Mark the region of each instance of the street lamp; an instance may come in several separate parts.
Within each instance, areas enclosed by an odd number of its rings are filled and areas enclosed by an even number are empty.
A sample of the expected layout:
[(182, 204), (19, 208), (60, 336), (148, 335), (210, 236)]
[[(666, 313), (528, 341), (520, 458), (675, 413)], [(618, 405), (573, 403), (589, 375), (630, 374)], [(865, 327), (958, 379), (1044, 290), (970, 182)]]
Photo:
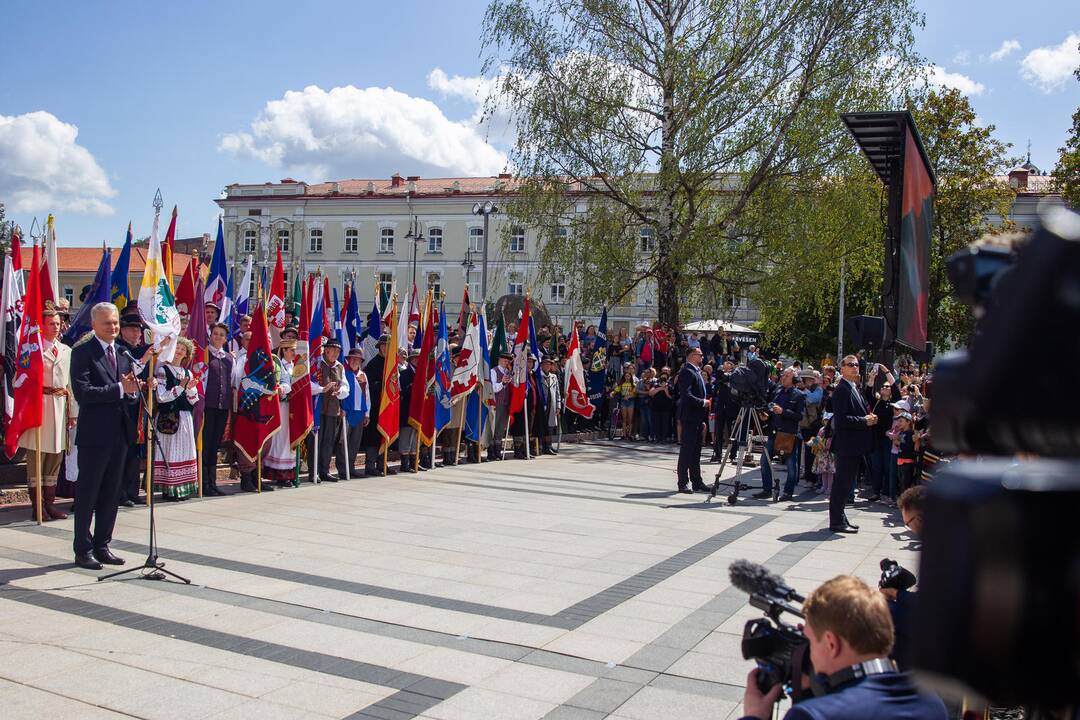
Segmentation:
[[(412, 241), (413, 245), (412, 272), (412, 285), (416, 288), (416, 275), (418, 246), (426, 240), (424, 233), (423, 225), (414, 214), (412, 215), (408, 232), (407, 232), (404, 239)], [(411, 289), (410, 292), (410, 301), (411, 303)]]
[(473, 251), (471, 247), (467, 247), (465, 257), (461, 264), (463, 268), (465, 279), (465, 285), (467, 289), (471, 282), (471, 272), (475, 269), (475, 264), (473, 260)]
[(490, 201), (482, 203), (478, 202), (473, 205), (472, 212), (475, 215), (482, 215), (484, 222), (482, 256), (482, 299), (485, 303), (487, 299), (488, 252), (489, 220), (491, 215), (497, 213), (499, 209), (497, 205)]

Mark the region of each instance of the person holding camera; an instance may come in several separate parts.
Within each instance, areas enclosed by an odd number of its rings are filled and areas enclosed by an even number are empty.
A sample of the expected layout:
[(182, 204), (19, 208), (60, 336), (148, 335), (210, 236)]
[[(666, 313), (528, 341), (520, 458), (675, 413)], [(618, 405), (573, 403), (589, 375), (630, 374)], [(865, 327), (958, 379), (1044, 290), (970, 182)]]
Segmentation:
[(795, 486), (799, 476), (799, 454), (801, 450), (801, 440), (799, 434), (799, 425), (805, 412), (807, 396), (794, 385), (796, 370), (790, 366), (781, 374), (781, 385), (774, 395), (769, 408), (771, 414), (773, 431), (766, 443), (766, 452), (762, 454), (760, 466), (763, 483), (763, 490), (752, 497), (765, 500), (773, 495), (773, 477), (771, 465), (771, 456), (776, 453), (786, 456), (787, 473), (782, 500), (792, 500)]
[[(872, 717), (876, 720), (945, 720), (947, 712), (940, 698), (919, 693), (907, 674), (899, 672), (889, 655), (894, 639), (893, 625), (884, 595), (853, 576), (839, 576), (822, 584), (809, 595), (802, 607), (805, 622), (802, 628), (809, 644), (809, 653), (815, 675), (808, 681), (814, 697), (795, 703), (784, 716), (784, 720), (854, 720)], [(743, 704), (744, 720), (766, 720), (771, 717), (783, 688), (778, 684), (764, 692), (758, 685), (759, 672), (756, 668), (748, 674)]]

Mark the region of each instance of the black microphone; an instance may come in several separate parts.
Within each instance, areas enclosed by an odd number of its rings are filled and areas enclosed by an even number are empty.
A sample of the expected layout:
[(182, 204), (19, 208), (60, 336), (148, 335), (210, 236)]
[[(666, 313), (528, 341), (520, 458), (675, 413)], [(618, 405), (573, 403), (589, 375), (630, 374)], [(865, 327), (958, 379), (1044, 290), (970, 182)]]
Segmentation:
[(770, 571), (762, 565), (745, 560), (738, 560), (729, 565), (729, 576), (732, 583), (735, 587), (751, 595), (758, 594), (786, 600), (793, 600), (799, 602), (804, 602), (805, 598), (788, 585), (782, 578)]

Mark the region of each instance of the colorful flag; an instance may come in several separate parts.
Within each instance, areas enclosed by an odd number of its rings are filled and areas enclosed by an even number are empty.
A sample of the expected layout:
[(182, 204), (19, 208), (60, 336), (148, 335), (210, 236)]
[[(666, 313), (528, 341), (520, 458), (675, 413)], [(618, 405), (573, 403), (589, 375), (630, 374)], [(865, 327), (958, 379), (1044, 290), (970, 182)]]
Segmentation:
[(435, 336), (433, 328), (434, 316), (432, 304), (432, 294), (427, 292), (424, 313), (425, 330), (411, 390), (409, 409), (408, 423), (416, 430), (421, 443), (426, 446), (430, 446), (434, 440), (433, 425), (433, 390), (431, 383), (434, 368), (433, 353)]
[[(138, 296), (138, 307), (141, 318), (153, 335), (154, 345), (160, 349), (158, 359), (162, 362), (172, 361), (176, 345), (175, 341), (180, 332), (180, 318), (176, 309), (172, 289), (166, 277), (161, 255), (161, 247), (158, 240), (159, 217), (156, 212), (145, 264), (145, 268)], [(162, 342), (169, 338), (168, 344), (162, 347)]]
[(333, 319), (330, 315), (331, 305), (331, 300), (328, 276), (323, 276), (323, 296), (322, 300), (323, 316), (321, 335), (325, 337), (333, 337)]
[[(196, 305), (195, 294), (195, 287), (197, 279), (200, 289), (204, 287), (198, 270), (199, 264), (197, 258), (191, 257), (178, 285), (176, 291), (176, 303), (178, 311), (187, 314), (191, 317), (205, 317), (205, 314), (197, 315), (194, 309)], [(205, 302), (201, 301), (198, 306), (205, 309)]]
[(481, 430), (488, 425), (489, 410), (488, 401), (494, 399), (490, 379), (491, 363), (490, 352), (487, 340), (487, 329), (486, 312), (481, 303), (481, 310), (478, 316), (479, 360), (478, 365), (478, 373), (480, 378), (477, 391), (468, 396), (465, 417), (467, 438), (476, 442), (480, 442)]
[(436, 434), (449, 424), (452, 418), (452, 400), (451, 389), (453, 372), (449, 348), (448, 332), (445, 314), (445, 303), (440, 301), (439, 312), (439, 328), (435, 347), (434, 370), (434, 433)]
[(47, 216), (45, 237), (43, 241), (42, 264), (41, 271), (39, 275), (41, 308), (45, 308), (50, 304), (55, 307), (58, 296), (58, 288), (56, 276), (56, 261), (54, 217), (51, 213)]
[(400, 316), (397, 323), (398, 343), (398, 348), (403, 348), (407, 350), (409, 347), (408, 330), (409, 312), (409, 307), (411, 300), (402, 303), (400, 310)]
[[(205, 383), (208, 370), (208, 351), (209, 341), (208, 330), (205, 318), (204, 286), (202, 279), (198, 277), (191, 289), (192, 306), (189, 321), (183, 335), (191, 340), (194, 346), (193, 356), (189, 360), (189, 366), (198, 383), (199, 398), (192, 412), (192, 417), (195, 435), (201, 441), (202, 424), (205, 406)], [(191, 273), (185, 271), (184, 279), (191, 278)], [(189, 267), (196, 262), (192, 259)]]
[(378, 431), (384, 437), (379, 452), (386, 452), (390, 444), (397, 439), (400, 427), (400, 411), (401, 395), (399, 382), (398, 361), (398, 345), (395, 324), (396, 298), (391, 299), (389, 336), (383, 372), (383, 385), (378, 418)]
[(470, 302), (468, 290), (468, 285), (466, 284), (463, 289), (462, 304), (459, 314), (457, 331), (458, 341), (460, 344), (468, 330), (469, 315), (470, 309)]
[(234, 443), (249, 461), (254, 462), (266, 443), (281, 427), (280, 405), (277, 393), (278, 383), (278, 369), (273, 360), (264, 305), (260, 303), (255, 307), (251, 327), (251, 339), (248, 346), (243, 375), (238, 389), (237, 408), (234, 418)]
[(288, 310), (293, 314), (295, 318), (299, 318), (302, 305), (302, 285), (299, 272), (294, 276), (294, 281), (291, 300), (289, 304)]
[(13, 388), (12, 384), (15, 374), (17, 352), (24, 298), (17, 281), (14, 267), (16, 258), (20, 252), (17, 233), (13, 233), (11, 253), (4, 257), (4, 271), (0, 309), (3, 325), (0, 335), (0, 358), (3, 362), (3, 371), (0, 382), (4, 403), (3, 413), (5, 421), (4, 428), (10, 423), (14, 408)]
[(349, 291), (349, 295), (344, 312), (343, 328), (345, 337), (349, 344), (349, 349), (358, 347), (360, 328), (360, 320), (357, 295), (354, 288), (350, 286)]
[(121, 312), (131, 301), (131, 295), (129, 283), (130, 261), (133, 240), (132, 225), (130, 221), (129, 223), (124, 244), (118, 257), (115, 267), (111, 273), (111, 300)]
[(591, 418), (595, 410), (595, 406), (590, 402), (585, 383), (584, 369), (581, 356), (579, 342), (579, 334), (575, 323), (571, 333), (567, 353), (567, 361), (565, 367), (565, 408), (586, 418)]
[(381, 336), (381, 315), (377, 303), (375, 303), (369, 316), (365, 333), (361, 342), (361, 346), (363, 353), (363, 364), (365, 368), (377, 354), (378, 341)]
[[(311, 381), (309, 373), (310, 364), (309, 333), (311, 317), (310, 300), (310, 279), (302, 292), (299, 313), (298, 335), (292, 379), (292, 387), (289, 399), (289, 427), (290, 447), (295, 450), (311, 431), (314, 425)], [(321, 354), (321, 342), (319, 348)]]
[(538, 403), (542, 405), (547, 403), (547, 394), (546, 385), (543, 380), (543, 376), (540, 362), (541, 356), (536, 334), (534, 322), (534, 318), (530, 315), (528, 320), (529, 338), (530, 355), (536, 358), (535, 366), (532, 372), (536, 385), (536, 390), (538, 397), (533, 399), (534, 403)]
[(529, 341), (529, 328), (530, 312), (528, 299), (526, 296), (521, 317), (519, 321), (513, 348), (512, 386), (509, 412), (513, 414), (521, 411), (524, 407), (528, 381), (528, 359), (530, 354)]
[(225, 303), (230, 297), (228, 290), (228, 270), (223, 233), (223, 220), (219, 217), (217, 236), (206, 282), (204, 297), (204, 302), (216, 304), (222, 311), (222, 318), (225, 313)]
[(17, 344), (15, 369), (10, 388), (13, 401), (13, 413), (6, 429), (4, 446), (7, 457), (14, 457), (18, 449), (18, 443), (22, 434), (42, 425), (44, 371), (42, 353), (42, 341), (40, 329), (42, 308), (40, 295), (41, 285), (41, 260), (39, 247), (35, 241), (33, 248), (32, 262), (29, 274), (23, 315)]
[(504, 321), (500, 312), (495, 330), (490, 346), (490, 357), (497, 359), (503, 354), (507, 353), (506, 337)]
[(253, 264), (252, 257), (248, 256), (246, 263), (244, 276), (239, 286), (235, 288), (236, 298), (231, 311), (232, 321), (232, 333), (234, 337), (240, 335), (241, 318), (249, 314), (250, 295), (252, 276), (252, 268)]
[(91, 313), (93, 306), (101, 302), (110, 302), (110, 294), (116, 286), (111, 283), (110, 260), (110, 252), (106, 249), (102, 251), (102, 256), (91, 287), (80, 308), (63, 337), (63, 343), (73, 345), (78, 339), (91, 330)]
[(344, 375), (349, 388), (349, 394), (342, 402), (342, 408), (345, 413), (348, 426), (356, 426), (361, 425), (365, 417), (369, 417), (369, 398), (366, 389), (360, 386), (356, 375), (346, 363), (344, 370)]
[(285, 327), (286, 298), (285, 294), (284, 275), (280, 246), (277, 251), (277, 257), (266, 303), (267, 319), (271, 326), (279, 330)]
[(169, 226), (161, 249), (162, 257), (162, 263), (167, 281), (171, 291), (174, 291), (174, 264), (173, 260), (177, 218), (177, 207), (175, 204), (172, 212)]
[(586, 366), (589, 398), (594, 407), (599, 407), (604, 401), (606, 377), (607, 357), (607, 310), (604, 306), (597, 331), (595, 344), (590, 357), (584, 357), (583, 362)]
[(470, 311), (465, 332), (460, 338), (460, 345), (452, 376), (451, 395), (454, 402), (458, 401), (475, 389), (479, 380), (479, 365), (481, 354), (480, 348), (479, 321), (477, 313)]
[(415, 283), (412, 289), (412, 297), (410, 301), (410, 311), (407, 324), (416, 326), (416, 333), (412, 343), (412, 347), (419, 347), (421, 340), (421, 314), (420, 316), (421, 307), (418, 301), (417, 290)]

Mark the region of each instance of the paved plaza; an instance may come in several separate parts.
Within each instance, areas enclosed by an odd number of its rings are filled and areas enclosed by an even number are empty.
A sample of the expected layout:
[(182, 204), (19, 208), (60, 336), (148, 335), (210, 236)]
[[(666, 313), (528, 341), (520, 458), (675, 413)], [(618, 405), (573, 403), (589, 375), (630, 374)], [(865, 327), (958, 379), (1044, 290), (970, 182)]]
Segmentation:
[[(558, 458), (474, 465), (250, 495), (158, 505), (158, 540), (168, 568), (193, 580), (191, 585), (135, 580), (101, 582), (71, 564), (72, 519), (39, 527), (23, 520), (25, 509), (0, 514), (0, 691), (3, 718), (257, 718), (261, 720), (333, 718), (473, 720), (711, 719), (738, 717), (749, 663), (741, 658), (739, 644), (744, 621), (760, 615), (728, 581), (728, 563), (741, 558), (763, 563), (804, 593), (830, 577), (849, 572), (876, 584), (882, 556), (916, 569), (912, 540), (895, 513), (862, 503), (849, 514), (860, 534), (841, 537), (827, 533), (827, 498), (810, 494), (779, 505), (752, 500), (706, 505), (702, 495), (675, 495), (675, 448), (594, 443), (564, 447)], [(148, 513), (138, 508), (121, 512), (112, 549), (132, 564), (145, 558)]]

